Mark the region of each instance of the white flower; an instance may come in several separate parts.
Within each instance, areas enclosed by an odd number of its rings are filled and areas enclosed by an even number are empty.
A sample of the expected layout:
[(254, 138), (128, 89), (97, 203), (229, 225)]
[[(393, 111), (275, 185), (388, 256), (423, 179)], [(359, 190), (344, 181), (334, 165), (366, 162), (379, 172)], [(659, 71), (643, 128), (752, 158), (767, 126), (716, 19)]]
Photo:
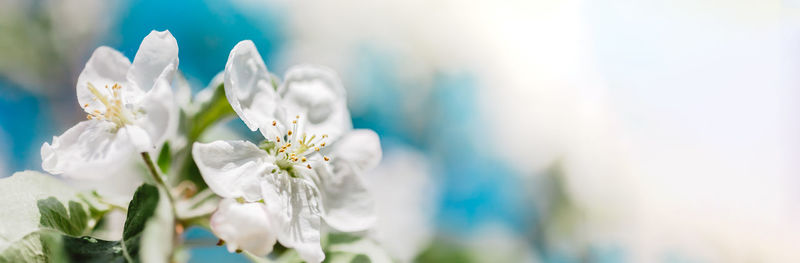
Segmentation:
[[(212, 220), (211, 229), (221, 238), (230, 244), (228, 249), (242, 249), (258, 255), (265, 255), (275, 242), (274, 236), (282, 245), (295, 249), (304, 260), (311, 262), (321, 262), (325, 257), (320, 245), (320, 228), (322, 220), (328, 225), (340, 231), (364, 231), (374, 224), (373, 203), (360, 176), (363, 172), (376, 166), (382, 156), (378, 135), (369, 130), (354, 130), (347, 110), (344, 90), (337, 76), (330, 70), (316, 66), (302, 66), (289, 69), (284, 80), (276, 90), (273, 85), (274, 81), (252, 42), (243, 40), (232, 50), (225, 69), (224, 84), (226, 95), (233, 109), (251, 130), (259, 130), (267, 139), (258, 146), (247, 141), (217, 141), (206, 144), (196, 143), (193, 148), (193, 156), (205, 181), (214, 192), (225, 198), (214, 217), (223, 219)], [(262, 234), (262, 239), (253, 238), (251, 231)], [(234, 212), (230, 206), (243, 206)]]
[(376, 213), (378, 217), (376, 224), (370, 231), (371, 236), (398, 262), (412, 262), (422, 250), (428, 246), (433, 236), (435, 204), (436, 190), (432, 176), (432, 168), (428, 157), (422, 153), (407, 147), (394, 147), (393, 150), (384, 153), (384, 157), (379, 166), (369, 172), (365, 178), (376, 204)]
[(151, 151), (162, 144), (166, 138), (177, 125), (176, 113), (170, 82), (178, 65), (178, 48), (174, 37), (167, 31), (160, 32), (152, 31), (143, 41), (132, 63), (121, 53), (109, 47), (101, 46), (95, 50), (78, 79), (76, 90), (79, 103), (88, 114), (87, 119), (70, 128), (63, 135), (53, 138), (52, 144), (44, 143), (41, 148), (42, 168), (48, 172), (75, 178), (99, 178), (113, 173), (121, 161), (137, 152)]

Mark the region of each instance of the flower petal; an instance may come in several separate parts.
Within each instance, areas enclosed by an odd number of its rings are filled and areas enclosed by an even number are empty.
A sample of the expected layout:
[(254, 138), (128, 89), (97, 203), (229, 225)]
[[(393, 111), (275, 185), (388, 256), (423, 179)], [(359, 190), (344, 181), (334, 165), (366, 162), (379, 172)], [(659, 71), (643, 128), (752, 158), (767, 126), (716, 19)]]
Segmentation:
[(247, 251), (258, 256), (264, 256), (271, 252), (277, 238), (277, 231), (272, 220), (268, 215), (264, 205), (260, 203), (240, 203), (230, 198), (226, 198), (221, 201), (218, 209), (212, 216), (210, 220), (210, 225), (212, 230), (216, 236), (225, 241), (229, 252), (233, 252), (239, 249)]
[(191, 86), (188, 82), (181, 70), (177, 70), (171, 84), (174, 89), (174, 93), (175, 101), (181, 109), (186, 109), (184, 108), (190, 107), (192, 100), (192, 93)]
[(215, 141), (207, 144), (195, 143), (192, 150), (194, 160), (198, 167), (204, 180), (216, 194), (226, 198), (235, 198), (242, 197), (251, 202), (261, 200), (261, 191), (258, 178), (276, 168), (267, 153), (250, 142), (242, 141)]
[(161, 146), (167, 139), (175, 134), (178, 127), (179, 111), (175, 102), (172, 90), (166, 79), (159, 79), (156, 83), (154, 87), (143, 96), (139, 106), (142, 116), (136, 120), (136, 125), (144, 129), (152, 140), (150, 146), (146, 149), (149, 151)]
[(125, 136), (129, 139), (129, 143), (134, 147), (136, 153), (149, 152), (153, 152), (156, 148), (156, 147), (147, 131), (141, 127), (134, 125), (127, 125), (120, 128), (117, 132), (120, 136)]
[[(264, 137), (271, 140), (278, 136), (282, 136), (286, 128), (285, 114), (279, 104), (277, 95), (271, 83), (271, 77), (261, 57), (252, 41), (246, 40), (238, 43), (233, 49), (230, 54), (225, 68), (224, 87), (228, 101), (234, 110), (251, 131), (260, 130)], [(277, 124), (272, 126), (273, 121)]]
[(318, 175), (316, 182), (321, 191), (322, 207), (322, 216), (327, 224), (337, 230), (347, 232), (363, 231), (370, 228), (375, 224), (376, 218), (374, 207), (374, 202), (363, 180), (352, 162), (341, 160), (335, 158), (328, 162), (320, 161), (314, 164), (314, 168)]
[(376, 220), (374, 209), (374, 202), (361, 176), (367, 171), (375, 167), (380, 160), (382, 152), (377, 134), (371, 130), (359, 129), (346, 134), (332, 146), (332, 158), (330, 162), (317, 161), (314, 168), (318, 175), (315, 179), (321, 190), (323, 205), (323, 217), (326, 223), (337, 230), (349, 232), (365, 230), (373, 226)]
[(155, 83), (156, 79), (162, 78), (171, 81), (178, 66), (178, 46), (175, 39), (168, 30), (158, 32), (154, 30), (149, 33), (143, 40), (137, 52), (127, 77), (143, 92), (149, 91)]
[(97, 92), (100, 92), (103, 96), (110, 97), (111, 91), (103, 87), (106, 85), (113, 86), (113, 84), (124, 84), (127, 82), (126, 75), (131, 66), (131, 62), (124, 55), (118, 51), (106, 46), (102, 46), (95, 49), (78, 78), (76, 89), (77, 98), (79, 103), (87, 113), (91, 113), (96, 110), (104, 112), (106, 106), (94, 97), (96, 96), (89, 90), (87, 84), (90, 83), (96, 87)]
[(348, 133), (333, 145), (332, 153), (334, 160), (352, 162), (358, 173), (364, 172), (373, 169), (380, 161), (382, 157), (382, 153), (379, 136), (374, 131), (367, 129), (357, 129)]
[(301, 115), (302, 120), (302, 132), (310, 134), (328, 134), (332, 141), (348, 130), (352, 129), (352, 124), (346, 102), (346, 93), (336, 73), (325, 67), (313, 65), (301, 65), (290, 68), (287, 72), (284, 81), (279, 89), (283, 104), (286, 108), (288, 116)]
[(52, 144), (44, 143), (41, 148), (42, 168), (46, 171), (53, 174), (62, 174), (66, 177), (79, 179), (100, 178), (107, 176), (115, 172), (114, 168), (125, 167), (119, 163), (126, 157), (135, 153), (135, 149), (132, 143), (128, 132), (114, 131), (114, 124), (109, 122), (97, 120), (89, 120), (78, 123), (61, 135), (53, 138)]
[(282, 245), (296, 250), (302, 259), (308, 262), (321, 262), (326, 257), (321, 248), (320, 237), (320, 231), (319, 200), (318, 191), (313, 183), (304, 179), (285, 176), (281, 175), (267, 176), (272, 179), (269, 183), (263, 185), (265, 201), (270, 210), (276, 211), (276, 219), (282, 231), (278, 234), (278, 239)]

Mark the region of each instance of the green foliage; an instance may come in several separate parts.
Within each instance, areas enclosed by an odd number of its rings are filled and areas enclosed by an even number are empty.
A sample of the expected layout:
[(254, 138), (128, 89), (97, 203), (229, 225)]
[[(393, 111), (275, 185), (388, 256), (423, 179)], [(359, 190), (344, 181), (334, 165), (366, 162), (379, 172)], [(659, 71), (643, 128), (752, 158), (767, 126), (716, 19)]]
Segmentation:
[(37, 203), (38, 208), (41, 216), (40, 221), (41, 226), (58, 230), (66, 234), (76, 236), (84, 234), (84, 233), (88, 226), (89, 218), (86, 211), (81, 204), (74, 201), (69, 201), (69, 213), (61, 202), (54, 197), (48, 197), (50, 198), (39, 200)]
[(472, 256), (467, 248), (449, 240), (439, 239), (431, 243), (432, 244), (427, 249), (420, 253), (414, 261), (422, 263), (432, 262), (462, 262), (467, 263), (476, 261)]
[(206, 129), (216, 122), (229, 116), (233, 116), (235, 113), (227, 100), (224, 88), (224, 84), (217, 86), (210, 101), (201, 107), (200, 111), (192, 117), (191, 124), (188, 135), (190, 143), (196, 141)]
[(162, 173), (163, 173), (167, 174), (170, 167), (172, 155), (171, 157), (170, 145), (169, 142), (165, 142), (158, 156), (157, 163), (158, 166)]
[(199, 110), (195, 113), (181, 112), (181, 129), (185, 131), (187, 141), (186, 146), (176, 152), (176, 157), (173, 158), (175, 170), (174, 182), (179, 182), (185, 180), (190, 180), (197, 188), (197, 192), (207, 188), (193, 159), (191, 152), (191, 148), (193, 143), (199, 140), (202, 135), (208, 128), (222, 120), (227, 119), (236, 115), (226, 98), (224, 84), (220, 84), (214, 88), (211, 98), (207, 101), (199, 105)]
[(33, 232), (10, 244), (0, 254), (0, 262), (48, 262), (48, 257), (45, 252), (38, 232)]
[[(39, 227), (8, 244), (0, 254), (0, 262), (134, 262), (145, 261), (139, 259), (147, 256), (141, 254), (144, 249), (143, 240), (147, 240), (157, 246), (163, 246), (162, 242), (155, 240), (149, 232), (163, 233), (165, 229), (156, 229), (165, 222), (171, 223), (172, 217), (155, 219), (154, 215), (160, 214), (167, 202), (161, 202), (163, 193), (156, 187), (148, 184), (144, 184), (137, 189), (128, 207), (127, 218), (124, 225), (122, 240), (114, 241), (103, 240), (87, 236), (80, 236), (88, 231), (90, 218), (88, 212), (80, 202), (69, 200), (67, 207), (55, 197), (48, 197), (40, 199), (34, 203), (38, 208), (39, 220)], [(25, 175), (35, 180), (24, 180), (14, 179), (13, 184), (24, 189), (28, 183), (41, 183), (50, 180), (38, 174)], [(167, 255), (149, 255), (147, 258), (161, 258), (161, 261), (166, 261)], [(0, 190), (4, 187), (8, 180), (4, 179), (0, 182)], [(168, 239), (169, 245), (165, 247), (170, 251), (172, 239)], [(173, 233), (165, 231), (170, 237)]]
[[(142, 257), (143, 237), (146, 230), (149, 225), (148, 222), (153, 218), (159, 204), (160, 196), (159, 189), (152, 185), (144, 184), (136, 190), (133, 198), (129, 204), (127, 216), (124, 226), (122, 240), (116, 241), (112, 241), (102, 240), (86, 236), (80, 237), (76, 237), (65, 235), (61, 236), (60, 244), (63, 249), (63, 258), (70, 262), (139, 262)], [(57, 242), (51, 242), (48, 247), (59, 247)], [(162, 260), (166, 260), (165, 256)]]
[[(77, 191), (71, 188), (52, 176), (32, 171), (17, 172), (12, 176), (0, 179), (0, 207), (3, 211), (0, 217), (0, 251), (4, 251), (8, 247), (17, 242), (29, 242), (31, 238), (29, 234), (39, 231), (41, 227), (39, 201), (52, 197), (63, 202), (71, 201), (82, 202), (77, 196)], [(62, 204), (62, 209), (67, 211)]]
[(155, 212), (159, 199), (159, 191), (157, 187), (148, 184), (144, 184), (138, 188), (129, 204), (127, 216), (124, 226), (123, 235), (123, 239), (126, 240), (141, 234), (145, 227), (146, 222)]
[(325, 262), (335, 263), (378, 262), (392, 262), (390, 258), (383, 249), (370, 239), (357, 235), (345, 233), (331, 233), (328, 236), (324, 249), (326, 256)]
[(122, 241), (109, 241), (88, 237), (61, 236), (57, 237), (61, 239), (52, 240), (50, 243), (42, 242), (48, 244), (46, 247), (57, 248), (62, 248), (61, 254), (51, 253), (64, 261), (71, 262), (118, 262), (122, 263), (127, 261)]

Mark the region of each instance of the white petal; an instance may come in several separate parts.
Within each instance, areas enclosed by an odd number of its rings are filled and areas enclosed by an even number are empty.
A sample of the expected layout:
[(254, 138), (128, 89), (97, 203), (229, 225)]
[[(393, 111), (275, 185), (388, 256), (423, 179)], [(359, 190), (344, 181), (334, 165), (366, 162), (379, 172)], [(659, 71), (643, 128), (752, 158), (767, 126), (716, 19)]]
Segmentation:
[(367, 171), (375, 167), (380, 161), (382, 152), (379, 139), (376, 133), (370, 130), (358, 129), (346, 134), (332, 146), (332, 158), (330, 162), (319, 161), (313, 166), (317, 173), (316, 182), (322, 192), (323, 210), (323, 217), (328, 225), (338, 230), (349, 232), (365, 230), (373, 226), (376, 220), (374, 209), (374, 203), (361, 176)]
[(117, 132), (120, 136), (124, 136), (128, 138), (130, 143), (134, 148), (136, 153), (149, 152), (153, 152), (156, 148), (156, 147), (147, 131), (141, 127), (134, 125), (127, 125), (120, 128)]
[(334, 158), (329, 162), (319, 162), (313, 165), (318, 174), (316, 182), (321, 191), (322, 207), (323, 211), (322, 216), (327, 224), (337, 230), (348, 232), (362, 231), (371, 228), (374, 224), (376, 220), (374, 204), (372, 197), (359, 173), (356, 172), (357, 168), (353, 167), (353, 163)]
[(308, 262), (321, 262), (325, 257), (321, 247), (320, 238), (320, 217), (317, 209), (319, 208), (317, 190), (313, 183), (299, 178), (290, 178), (286, 176), (282, 176), (277, 182), (273, 182), (271, 187), (265, 187), (265, 202), (268, 204), (272, 202), (277, 204), (268, 209), (283, 209), (277, 212), (278, 216), (275, 222), (280, 223), (281, 231), (278, 236), (278, 239), (282, 245), (296, 250), (302, 259)]
[(60, 136), (53, 138), (52, 144), (44, 143), (41, 148), (42, 162), (42, 168), (46, 171), (53, 174), (63, 174), (72, 178), (101, 178), (105, 176), (112, 176), (116, 168), (123, 167), (120, 162), (128, 156), (136, 153), (128, 132), (112, 132), (114, 124), (105, 121), (95, 120), (88, 120), (79, 123)]
[(79, 104), (84, 108), (88, 114), (96, 110), (104, 112), (106, 107), (100, 101), (95, 99), (95, 95), (88, 89), (87, 84), (90, 83), (102, 94), (107, 97), (110, 97), (110, 90), (103, 88), (107, 85), (112, 86), (116, 83), (125, 86), (127, 82), (126, 75), (131, 65), (130, 61), (121, 53), (107, 46), (101, 46), (96, 49), (87, 62), (83, 70), (79, 75), (76, 87), (76, 92)]
[(379, 136), (374, 131), (366, 129), (357, 129), (348, 133), (333, 145), (332, 154), (335, 160), (351, 162), (359, 173), (373, 169), (381, 161), (382, 153)]
[[(238, 43), (233, 49), (230, 54), (225, 68), (224, 85), (227, 99), (234, 110), (251, 131), (258, 129), (268, 139), (273, 139), (277, 136), (281, 136), (286, 129), (285, 114), (279, 105), (277, 95), (271, 83), (270, 75), (261, 57), (252, 41), (246, 40)], [(273, 121), (277, 122), (276, 126), (272, 126)]]
[(128, 78), (137, 85), (141, 91), (146, 92), (152, 88), (156, 79), (162, 78), (171, 81), (178, 66), (178, 46), (175, 39), (168, 30), (163, 31), (151, 31), (143, 40), (138, 50), (128, 74)]
[(378, 167), (368, 172), (364, 178), (376, 204), (377, 223), (369, 234), (390, 254), (400, 262), (411, 262), (423, 249), (427, 248), (434, 234), (434, 216), (437, 208), (435, 200), (437, 187), (434, 183), (429, 158), (420, 152), (404, 147), (393, 147), (391, 151), (387, 151)]
[(227, 198), (243, 197), (248, 201), (257, 201), (261, 199), (261, 191), (259, 181), (259, 177), (268, 173), (276, 168), (267, 153), (250, 142), (242, 141), (217, 141), (206, 144), (194, 143), (192, 151), (194, 160), (198, 167), (204, 180), (217, 195)]
[(332, 141), (348, 130), (352, 129), (352, 122), (347, 108), (345, 91), (338, 76), (331, 70), (325, 67), (310, 65), (303, 65), (290, 68), (286, 73), (284, 81), (278, 90), (289, 117), (300, 114), (302, 123), (302, 132), (309, 134), (328, 134)]
[(161, 146), (167, 138), (176, 133), (178, 126), (179, 115), (177, 106), (174, 100), (174, 96), (171, 88), (166, 79), (159, 79), (156, 83), (154, 87), (143, 96), (140, 102), (139, 109), (141, 117), (136, 120), (136, 125), (144, 129), (152, 140), (148, 151)]
[(245, 203), (241, 204), (232, 199), (228, 198), (221, 201), (218, 209), (212, 216), (210, 220), (210, 225), (212, 230), (216, 236), (225, 241), (230, 253), (240, 249), (247, 251), (258, 256), (264, 256), (271, 252), (276, 241), (278, 229), (274, 227), (272, 220), (268, 215), (264, 205), (260, 203)]
[(182, 72), (180, 70), (176, 71), (174, 79), (172, 81), (172, 85), (174, 89), (174, 94), (175, 100), (180, 108), (185, 109), (191, 105), (192, 95), (191, 85), (190, 85)]

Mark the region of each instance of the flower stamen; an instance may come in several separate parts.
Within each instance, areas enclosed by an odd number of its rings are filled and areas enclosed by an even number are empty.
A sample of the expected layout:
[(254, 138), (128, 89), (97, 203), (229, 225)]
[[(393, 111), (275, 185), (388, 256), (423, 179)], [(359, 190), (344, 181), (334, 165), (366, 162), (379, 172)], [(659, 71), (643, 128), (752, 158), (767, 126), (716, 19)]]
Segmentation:
[[(120, 92), (121, 90), (121, 86), (115, 83), (110, 89), (106, 84), (105, 89), (110, 90), (110, 97), (109, 97), (102, 93), (90, 83), (87, 83), (87, 87), (94, 97), (93, 100), (101, 102), (105, 107), (104, 113), (97, 109), (94, 109), (91, 113), (87, 115), (87, 119), (93, 119), (109, 121), (116, 125), (116, 129), (132, 123), (133, 113), (127, 108), (123, 104)], [(85, 109), (90, 105), (88, 103), (83, 105)]]

